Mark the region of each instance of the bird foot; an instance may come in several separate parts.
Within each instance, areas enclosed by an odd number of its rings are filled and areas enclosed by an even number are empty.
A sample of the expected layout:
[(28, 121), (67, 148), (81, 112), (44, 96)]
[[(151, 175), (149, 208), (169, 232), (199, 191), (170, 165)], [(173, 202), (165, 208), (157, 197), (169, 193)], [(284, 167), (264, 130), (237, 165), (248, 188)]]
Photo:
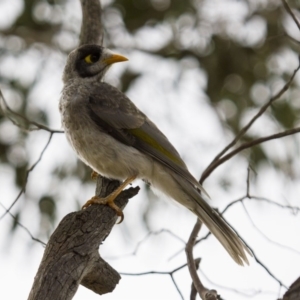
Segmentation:
[(115, 196), (113, 193), (108, 196), (103, 198), (96, 196), (93, 197), (85, 203), (82, 207), (82, 209), (86, 209), (88, 207), (92, 205), (97, 204), (107, 205), (113, 209), (120, 218), (120, 221), (116, 224), (120, 224), (124, 219), (124, 215), (121, 209), (114, 203), (115, 197)]
[(132, 181), (136, 179), (136, 175), (129, 177), (114, 191), (109, 195), (103, 198), (96, 196), (93, 197), (83, 205), (82, 209), (85, 209), (91, 205), (96, 204), (102, 204), (110, 206), (116, 213), (121, 219), (120, 220), (117, 224), (119, 224), (123, 221), (124, 217), (124, 215), (122, 211), (114, 202), (117, 197), (127, 185), (131, 183)]

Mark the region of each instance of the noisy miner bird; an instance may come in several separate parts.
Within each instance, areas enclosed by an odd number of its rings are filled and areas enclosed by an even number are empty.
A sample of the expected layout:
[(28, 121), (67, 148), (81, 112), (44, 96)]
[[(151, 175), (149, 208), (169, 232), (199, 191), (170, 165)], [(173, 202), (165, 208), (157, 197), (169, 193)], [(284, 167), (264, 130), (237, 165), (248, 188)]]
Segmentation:
[(199, 191), (205, 192), (203, 188), (195, 178), (191, 175), (179, 154), (166, 137), (149, 118), (136, 107), (127, 96), (116, 88), (102, 81), (109, 67), (114, 63), (126, 61), (125, 57), (113, 53), (100, 45), (82, 45), (69, 54), (63, 75), (64, 85), (59, 105), (64, 130), (68, 140), (81, 160), (95, 171), (103, 176), (124, 181), (117, 190), (105, 198), (95, 196), (85, 204), (83, 208), (96, 203), (110, 205), (123, 220), (123, 213), (114, 201), (118, 194), (130, 183), (137, 178), (143, 179), (193, 212), (208, 228), (224, 247), (235, 262), (243, 266), (243, 262), (248, 263), (246, 252), (250, 253), (247, 247), (219, 214), (209, 206), (202, 196)]

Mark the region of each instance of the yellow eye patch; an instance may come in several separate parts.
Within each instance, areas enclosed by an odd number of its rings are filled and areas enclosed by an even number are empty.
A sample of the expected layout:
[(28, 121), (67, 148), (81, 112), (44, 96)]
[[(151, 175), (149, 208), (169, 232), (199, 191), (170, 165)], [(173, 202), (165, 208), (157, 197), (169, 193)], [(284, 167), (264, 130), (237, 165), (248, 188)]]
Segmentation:
[(88, 55), (84, 58), (84, 59), (86, 63), (91, 64), (97, 62), (99, 60), (99, 56), (94, 54), (90, 54)]

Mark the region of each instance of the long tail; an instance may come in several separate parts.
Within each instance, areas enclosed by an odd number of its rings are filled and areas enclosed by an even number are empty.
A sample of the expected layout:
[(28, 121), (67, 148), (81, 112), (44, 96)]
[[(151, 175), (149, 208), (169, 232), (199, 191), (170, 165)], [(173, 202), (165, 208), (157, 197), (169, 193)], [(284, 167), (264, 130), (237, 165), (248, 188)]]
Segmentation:
[(246, 251), (251, 257), (252, 255), (248, 248), (232, 229), (224, 219), (204, 200), (199, 192), (187, 181), (181, 178), (177, 175), (173, 174), (173, 177), (181, 187), (186, 196), (189, 202), (193, 201), (193, 205), (186, 205), (183, 203), (185, 202), (187, 204), (187, 199), (175, 199), (179, 202), (185, 205), (189, 207), (208, 228), (215, 237), (216, 237), (236, 263), (240, 265), (249, 264), (246, 254)]

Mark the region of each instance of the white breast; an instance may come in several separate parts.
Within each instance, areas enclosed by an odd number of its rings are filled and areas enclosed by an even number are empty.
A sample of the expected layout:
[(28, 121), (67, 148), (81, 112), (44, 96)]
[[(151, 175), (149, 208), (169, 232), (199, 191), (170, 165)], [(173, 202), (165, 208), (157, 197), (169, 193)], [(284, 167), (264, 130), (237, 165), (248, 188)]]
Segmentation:
[(89, 165), (92, 169), (106, 177), (123, 180), (131, 176), (136, 175), (140, 178), (147, 179), (152, 177), (153, 162), (152, 158), (148, 157), (133, 147), (123, 144), (101, 130), (91, 119), (88, 114), (85, 101), (79, 98), (80, 96), (74, 96), (70, 99), (70, 93), (64, 89), (60, 102), (60, 110), (62, 118), (62, 125), (65, 131), (66, 136), (69, 142), (79, 157), (85, 164)]

